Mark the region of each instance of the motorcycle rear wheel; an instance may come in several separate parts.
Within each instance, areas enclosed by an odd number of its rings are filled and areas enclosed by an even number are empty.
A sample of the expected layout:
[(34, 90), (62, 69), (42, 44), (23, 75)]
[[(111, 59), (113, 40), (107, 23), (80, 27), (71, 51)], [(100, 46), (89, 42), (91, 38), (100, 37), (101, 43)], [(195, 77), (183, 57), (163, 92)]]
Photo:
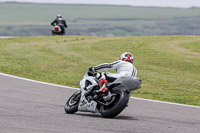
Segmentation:
[(81, 91), (79, 91), (81, 90), (77, 91), (69, 98), (64, 107), (65, 112), (69, 114), (72, 114), (78, 111), (78, 107), (81, 96)]
[(107, 105), (102, 105), (101, 108), (101, 115), (105, 118), (113, 118), (115, 117), (122, 112), (127, 105), (128, 101), (129, 101), (129, 97), (128, 93), (120, 90), (116, 90), (118, 91), (115, 91), (111, 94), (115, 94), (115, 98), (113, 102), (109, 105), (105, 106)]

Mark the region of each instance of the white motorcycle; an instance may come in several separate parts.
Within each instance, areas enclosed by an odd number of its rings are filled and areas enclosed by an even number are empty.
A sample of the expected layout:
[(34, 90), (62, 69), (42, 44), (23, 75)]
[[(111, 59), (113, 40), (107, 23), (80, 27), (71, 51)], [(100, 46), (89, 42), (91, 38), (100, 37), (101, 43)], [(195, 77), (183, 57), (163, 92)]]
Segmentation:
[(65, 33), (61, 30), (63, 29), (58, 25), (54, 25), (56, 26), (53, 26), (52, 31), (52, 35), (63, 35)]
[[(96, 113), (100, 113), (103, 117), (107, 118), (111, 118), (115, 117), (122, 112), (127, 105), (130, 97), (133, 91), (138, 89), (141, 88), (142, 79), (130, 76), (122, 76), (118, 78), (113, 82), (109, 83), (106, 79), (106, 73), (100, 72), (102, 73), (98, 73), (94, 74), (96, 76), (88, 76), (88, 74), (86, 74), (80, 82), (80, 84), (81, 90), (76, 91), (73, 95), (69, 98), (64, 107), (66, 113), (71, 114), (72, 114), (78, 111), (91, 112)], [(98, 79), (98, 78), (100, 74), (101, 79)]]

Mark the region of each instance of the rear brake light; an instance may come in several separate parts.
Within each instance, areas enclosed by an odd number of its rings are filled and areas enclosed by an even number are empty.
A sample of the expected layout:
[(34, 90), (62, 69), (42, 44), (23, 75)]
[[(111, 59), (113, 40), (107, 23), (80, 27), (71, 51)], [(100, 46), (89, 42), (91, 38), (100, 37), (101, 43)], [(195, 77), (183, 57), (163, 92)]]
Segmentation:
[(55, 30), (58, 30), (58, 27), (55, 27)]

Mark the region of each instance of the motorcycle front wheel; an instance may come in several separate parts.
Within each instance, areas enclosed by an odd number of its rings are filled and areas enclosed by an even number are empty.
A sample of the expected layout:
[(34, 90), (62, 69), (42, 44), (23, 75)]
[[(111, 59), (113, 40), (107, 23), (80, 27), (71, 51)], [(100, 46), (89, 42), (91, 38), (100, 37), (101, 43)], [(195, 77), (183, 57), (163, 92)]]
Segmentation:
[(78, 111), (78, 107), (81, 96), (81, 91), (79, 91), (81, 90), (77, 91), (69, 98), (64, 107), (65, 112), (69, 114), (72, 114)]
[(105, 118), (111, 118), (115, 117), (123, 111), (123, 110), (127, 105), (129, 98), (129, 97), (128, 93), (121, 90), (116, 90), (118, 91), (114, 91), (112, 94), (114, 95), (114, 99), (112, 103), (108, 105), (102, 105), (101, 108), (101, 115)]

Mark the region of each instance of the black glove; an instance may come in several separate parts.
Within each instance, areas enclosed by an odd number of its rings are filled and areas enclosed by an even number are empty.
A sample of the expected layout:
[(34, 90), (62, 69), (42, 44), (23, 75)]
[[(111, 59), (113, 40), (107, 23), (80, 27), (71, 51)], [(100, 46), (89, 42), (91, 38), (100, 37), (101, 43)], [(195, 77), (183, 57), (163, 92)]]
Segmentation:
[(88, 70), (88, 75), (90, 76), (94, 76), (96, 72), (95, 68), (94, 67), (90, 67)]
[(96, 72), (95, 68), (94, 67), (90, 67), (88, 70), (88, 71), (95, 72)]

